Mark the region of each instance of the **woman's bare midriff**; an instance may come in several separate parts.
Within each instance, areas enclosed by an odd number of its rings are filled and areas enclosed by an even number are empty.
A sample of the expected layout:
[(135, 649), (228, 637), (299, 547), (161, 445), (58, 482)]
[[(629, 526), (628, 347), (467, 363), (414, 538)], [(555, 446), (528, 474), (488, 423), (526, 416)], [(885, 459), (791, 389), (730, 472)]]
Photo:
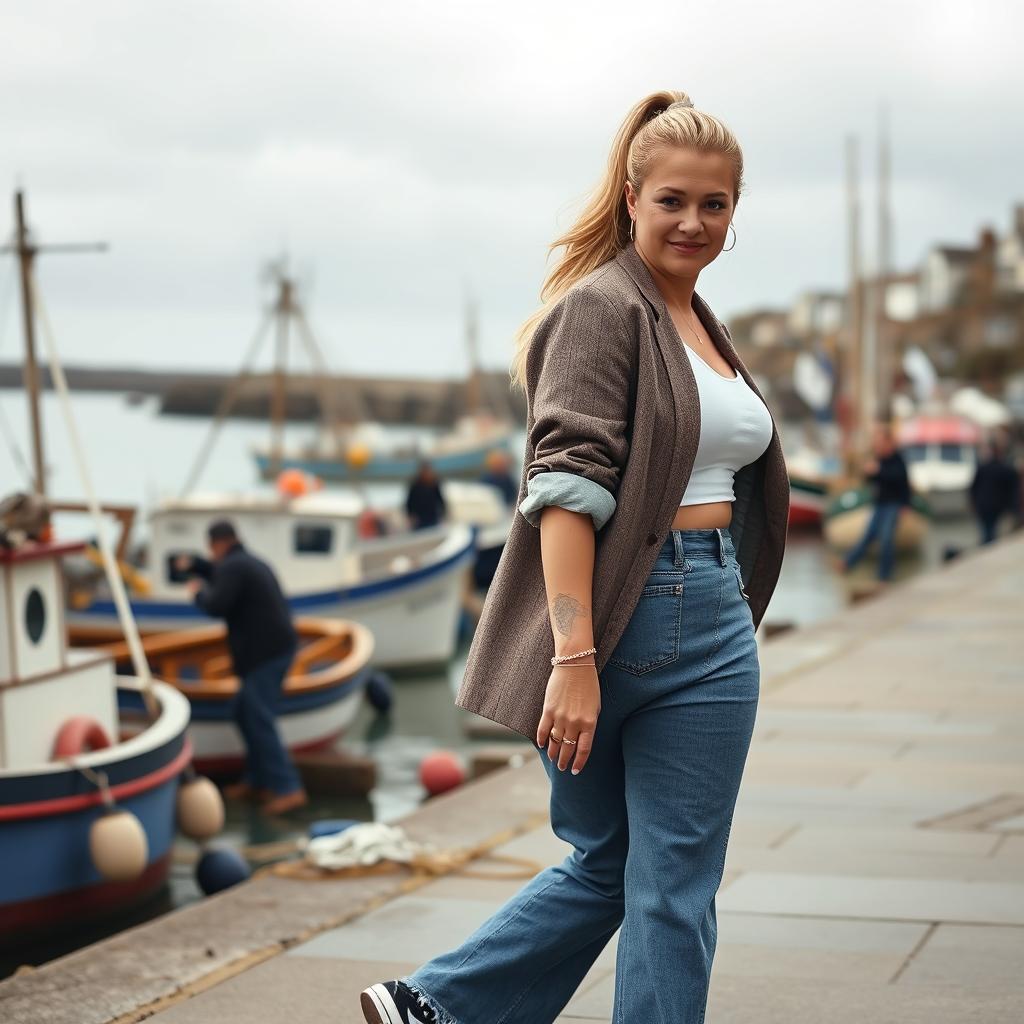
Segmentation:
[(727, 528), (731, 523), (732, 501), (722, 501), (683, 506), (679, 506), (672, 523), (672, 529), (676, 530), (689, 529)]

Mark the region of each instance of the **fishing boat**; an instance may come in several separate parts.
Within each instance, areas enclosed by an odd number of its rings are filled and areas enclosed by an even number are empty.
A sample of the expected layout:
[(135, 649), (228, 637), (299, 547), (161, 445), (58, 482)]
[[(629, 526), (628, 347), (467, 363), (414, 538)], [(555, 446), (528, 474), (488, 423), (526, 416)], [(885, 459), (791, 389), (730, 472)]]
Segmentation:
[[(456, 418), (453, 428), (439, 432), (431, 439), (394, 443), (368, 414), (363, 398), (349, 380), (330, 374), (322, 348), (310, 326), (300, 300), (298, 285), (281, 262), (268, 268), (276, 286), (276, 297), (267, 318), (257, 335), (257, 343), (235, 385), (247, 378), (249, 365), (259, 354), (259, 342), (273, 325), (276, 338), (271, 401), (271, 440), (266, 446), (256, 446), (253, 453), (262, 480), (274, 481), (283, 470), (301, 470), (327, 482), (354, 483), (411, 480), (423, 460), (429, 461), (439, 475), (447, 477), (477, 477), (485, 470), (491, 452), (508, 452), (514, 425), (488, 411), (483, 401), (476, 309), (474, 303), (467, 303), (466, 338), (471, 370), (465, 384), (465, 413)], [(311, 360), (320, 416), (319, 433), (314, 442), (288, 449), (283, 442), (288, 376), (288, 339), (293, 336), (299, 339)], [(218, 422), (230, 411), (238, 386), (228, 389), (217, 417)]]
[(360, 424), (341, 434), (325, 435), (310, 445), (277, 453), (270, 446), (256, 448), (254, 454), (261, 478), (273, 481), (282, 470), (298, 469), (332, 483), (352, 483), (412, 480), (422, 460), (429, 461), (440, 476), (474, 478), (482, 474), (493, 451), (509, 451), (511, 425), (484, 413), (459, 418), (452, 429), (430, 440), (419, 439), (400, 445), (385, 442), (376, 423)]
[(913, 488), (925, 498), (937, 517), (958, 517), (969, 513), (969, 489), (977, 466), (979, 446), (983, 439), (982, 429), (966, 417), (948, 413), (922, 413), (905, 420), (899, 424), (897, 435)]
[[(70, 402), (69, 390), (47, 317), (39, 315), (48, 352), (50, 375), (63, 414), (121, 628), (129, 644), (134, 675), (117, 676), (113, 657), (103, 652), (73, 650), (67, 645), (65, 560), (83, 552), (84, 543), (54, 541), (47, 490), (34, 325), (42, 307), (33, 272), (34, 257), (46, 248), (31, 242), (24, 217), (24, 196), (15, 193), (15, 252), (20, 263), (25, 339), (25, 387), (30, 406), (34, 476), (31, 493), (18, 493), (0, 502), (0, 864), (0, 943), (21, 947), (58, 929), (119, 914), (153, 896), (166, 882), (176, 827), (195, 840), (208, 840), (223, 827), (223, 803), (211, 781), (194, 775), (188, 735), (190, 704), (175, 688), (154, 679), (142, 654), (115, 555), (107, 540)], [(131, 727), (119, 708), (128, 701), (141, 707)]]
[[(69, 650), (65, 644), (61, 559), (82, 549), (80, 544), (30, 541), (14, 548), (0, 548), (0, 864), (0, 942), (23, 943), (52, 929), (116, 914), (150, 898), (166, 883), (175, 828), (178, 782), (190, 764), (189, 703), (175, 688), (156, 680), (144, 689), (139, 679), (115, 675), (114, 658), (101, 651)], [(104, 874), (94, 855), (95, 835), (114, 814), (134, 816), (144, 834), (144, 856), (134, 877), (112, 878)], [(129, 729), (121, 704), (133, 703), (141, 710)], [(143, 714), (143, 693), (151, 698), (152, 719)]]
[[(132, 611), (142, 633), (178, 631), (210, 624), (210, 618), (196, 606), (186, 587), (188, 576), (174, 568), (179, 555), (206, 555), (206, 530), (212, 519), (227, 517), (233, 522), (242, 541), (273, 567), (294, 614), (354, 622), (369, 629), (375, 640), (374, 665), (390, 669), (436, 668), (449, 662), (457, 644), (464, 579), (475, 557), (474, 529), (462, 523), (367, 538), (359, 537), (358, 521), (367, 503), (356, 494), (323, 491), (298, 495), (203, 493), (159, 502), (150, 515), (146, 571), (138, 570), (129, 584)], [(116, 626), (115, 608), (103, 577), (81, 574), (69, 596), (68, 621), (75, 629)]]
[[(295, 623), (300, 645), (276, 708), (277, 724), (285, 744), (294, 755), (331, 747), (345, 732), (357, 712), (371, 674), (370, 663), (374, 648), (373, 635), (366, 627), (347, 621), (301, 618)], [(196, 769), (214, 776), (235, 775), (244, 766), (244, 745), (232, 715), (232, 705), (241, 682), (232, 672), (224, 625), (210, 625), (182, 631), (144, 636), (141, 643), (152, 671), (186, 697), (192, 708), (188, 733)], [(115, 628), (71, 628), (71, 644), (106, 652), (122, 670), (130, 669), (130, 652)], [(136, 695), (126, 690), (121, 696), (120, 707), (129, 734), (140, 727), (143, 709)]]
[[(843, 553), (853, 548), (865, 531), (871, 516), (874, 500), (871, 487), (863, 486), (849, 488), (837, 494), (826, 507), (824, 517), (824, 536), (829, 545)], [(928, 503), (919, 495), (914, 494), (909, 505), (903, 507), (898, 518), (894, 540), (895, 549), (899, 554), (913, 551), (919, 548), (927, 534), (932, 516)]]

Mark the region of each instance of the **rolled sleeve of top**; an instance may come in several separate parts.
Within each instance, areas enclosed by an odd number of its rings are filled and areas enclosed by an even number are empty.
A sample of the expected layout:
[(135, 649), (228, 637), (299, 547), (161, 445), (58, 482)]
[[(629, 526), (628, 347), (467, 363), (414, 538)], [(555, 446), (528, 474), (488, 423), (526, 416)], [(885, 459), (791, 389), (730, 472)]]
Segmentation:
[(615, 496), (629, 450), (627, 431), (635, 346), (619, 313), (602, 293), (589, 286), (573, 288), (558, 300), (538, 326), (530, 343), (526, 364), (527, 397), (533, 420), (528, 439), (535, 455), (527, 468), (527, 496), (517, 508), (532, 526), (539, 527), (543, 508), (554, 505), (591, 515), (595, 530), (600, 530), (612, 516), (616, 506)]

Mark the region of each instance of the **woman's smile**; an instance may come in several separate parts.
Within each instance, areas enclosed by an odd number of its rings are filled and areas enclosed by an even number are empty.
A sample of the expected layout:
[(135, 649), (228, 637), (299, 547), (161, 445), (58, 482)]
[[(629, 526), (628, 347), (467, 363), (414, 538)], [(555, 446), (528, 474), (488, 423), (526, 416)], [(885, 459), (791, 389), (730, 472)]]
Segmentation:
[(697, 253), (705, 247), (706, 243), (674, 242), (669, 240), (668, 244), (675, 250), (681, 254), (686, 255), (691, 255)]

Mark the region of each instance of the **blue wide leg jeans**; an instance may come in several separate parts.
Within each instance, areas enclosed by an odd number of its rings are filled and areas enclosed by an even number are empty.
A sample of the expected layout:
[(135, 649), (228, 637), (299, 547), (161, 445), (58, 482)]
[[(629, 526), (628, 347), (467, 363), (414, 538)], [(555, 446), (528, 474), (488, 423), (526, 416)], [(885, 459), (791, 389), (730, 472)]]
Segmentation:
[(551, 782), (550, 815), (553, 832), (574, 847), (564, 861), (539, 873), (457, 948), (432, 959), (404, 979), (435, 1010), (440, 1024), (550, 1024), (564, 1008), (606, 944), (619, 928), (612, 1024), (702, 1024), (717, 936), (715, 898), (722, 876), (731, 821), (755, 719), (760, 672), (752, 619), (729, 532), (724, 529), (672, 530), (662, 548), (628, 626), (600, 676), (602, 703), (591, 757), (578, 777), (561, 771), (538, 751)]

